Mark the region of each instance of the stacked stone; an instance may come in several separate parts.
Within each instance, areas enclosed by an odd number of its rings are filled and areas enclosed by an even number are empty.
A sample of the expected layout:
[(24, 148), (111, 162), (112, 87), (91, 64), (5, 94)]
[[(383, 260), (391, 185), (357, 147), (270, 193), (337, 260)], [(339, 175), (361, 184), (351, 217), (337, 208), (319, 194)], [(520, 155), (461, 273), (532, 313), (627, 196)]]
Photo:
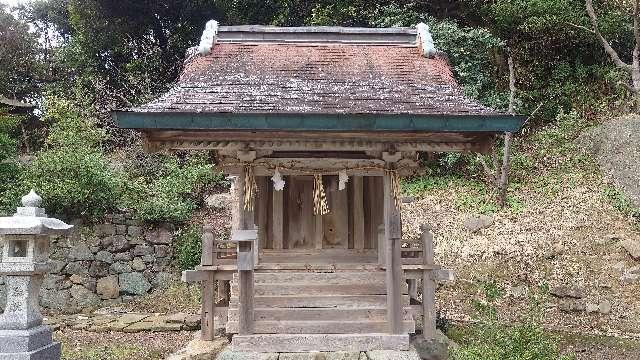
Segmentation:
[[(155, 288), (164, 287), (175, 278), (172, 262), (172, 242), (175, 230), (172, 224), (164, 224), (151, 226), (141, 223), (130, 214), (114, 214), (105, 216), (105, 222), (97, 225), (84, 225), (79, 221), (73, 222), (76, 226), (68, 238), (56, 238), (51, 245), (51, 258), (52, 272), (45, 277), (41, 292), (41, 306), (57, 312), (74, 313), (87, 309), (128, 301), (137, 296), (143, 295)], [(3, 294), (0, 294), (0, 308), (4, 307)]]

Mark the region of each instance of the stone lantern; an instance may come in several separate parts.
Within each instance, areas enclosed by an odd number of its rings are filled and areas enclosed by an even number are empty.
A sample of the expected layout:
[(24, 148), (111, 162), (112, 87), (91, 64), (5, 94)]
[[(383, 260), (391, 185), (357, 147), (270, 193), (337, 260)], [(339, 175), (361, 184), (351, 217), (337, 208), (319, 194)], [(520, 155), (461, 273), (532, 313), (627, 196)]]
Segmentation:
[(61, 345), (52, 341), (52, 328), (42, 324), (43, 319), (39, 309), (39, 293), (45, 272), (49, 272), (49, 243), (51, 235), (63, 233), (73, 227), (60, 220), (47, 217), (44, 209), (40, 207), (42, 200), (33, 190), (22, 198), (22, 207), (18, 207), (15, 216), (0, 218), (0, 231), (2, 250), (2, 256), (0, 262), (0, 274), (6, 277), (5, 281), (7, 300), (4, 313), (0, 315), (0, 360), (7, 359), (17, 360), (26, 359), (60, 359)]

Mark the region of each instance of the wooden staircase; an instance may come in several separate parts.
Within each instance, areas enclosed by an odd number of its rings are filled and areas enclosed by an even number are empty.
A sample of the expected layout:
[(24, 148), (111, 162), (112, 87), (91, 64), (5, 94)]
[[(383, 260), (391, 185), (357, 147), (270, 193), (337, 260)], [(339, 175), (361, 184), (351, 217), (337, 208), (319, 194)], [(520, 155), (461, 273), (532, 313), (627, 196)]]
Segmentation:
[[(256, 272), (254, 280), (254, 334), (374, 334), (383, 335), (388, 332), (386, 297), (385, 271), (300, 272)], [(231, 283), (231, 294), (226, 332), (235, 335), (238, 331), (238, 282), (236, 273)], [(415, 332), (415, 322), (409, 312), (404, 310), (404, 327), (406, 334)], [(403, 288), (403, 302), (406, 310), (409, 304), (406, 282)]]

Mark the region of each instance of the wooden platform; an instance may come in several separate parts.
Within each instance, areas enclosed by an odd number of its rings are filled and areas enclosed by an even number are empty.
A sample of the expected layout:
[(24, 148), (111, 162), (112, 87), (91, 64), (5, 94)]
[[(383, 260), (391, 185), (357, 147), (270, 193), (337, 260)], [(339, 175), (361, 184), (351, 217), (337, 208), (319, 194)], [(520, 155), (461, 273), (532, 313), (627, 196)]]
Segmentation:
[(289, 334), (260, 334), (258, 335), (234, 335), (231, 344), (231, 349), (235, 351), (256, 352), (298, 352), (319, 351), (323, 352), (338, 351), (358, 352), (362, 351), (383, 350), (406, 351), (410, 349), (409, 334), (398, 335), (384, 334), (305, 334), (301, 335)]

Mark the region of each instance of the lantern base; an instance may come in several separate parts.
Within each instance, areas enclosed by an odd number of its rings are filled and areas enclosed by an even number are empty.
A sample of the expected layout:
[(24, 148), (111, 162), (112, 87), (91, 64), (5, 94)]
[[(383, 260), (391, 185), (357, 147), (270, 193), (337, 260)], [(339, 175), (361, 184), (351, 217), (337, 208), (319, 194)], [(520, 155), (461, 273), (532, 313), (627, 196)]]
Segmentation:
[(53, 342), (51, 327), (42, 325), (28, 330), (0, 330), (0, 360), (55, 360), (60, 359), (61, 353), (61, 344), (57, 342)]

